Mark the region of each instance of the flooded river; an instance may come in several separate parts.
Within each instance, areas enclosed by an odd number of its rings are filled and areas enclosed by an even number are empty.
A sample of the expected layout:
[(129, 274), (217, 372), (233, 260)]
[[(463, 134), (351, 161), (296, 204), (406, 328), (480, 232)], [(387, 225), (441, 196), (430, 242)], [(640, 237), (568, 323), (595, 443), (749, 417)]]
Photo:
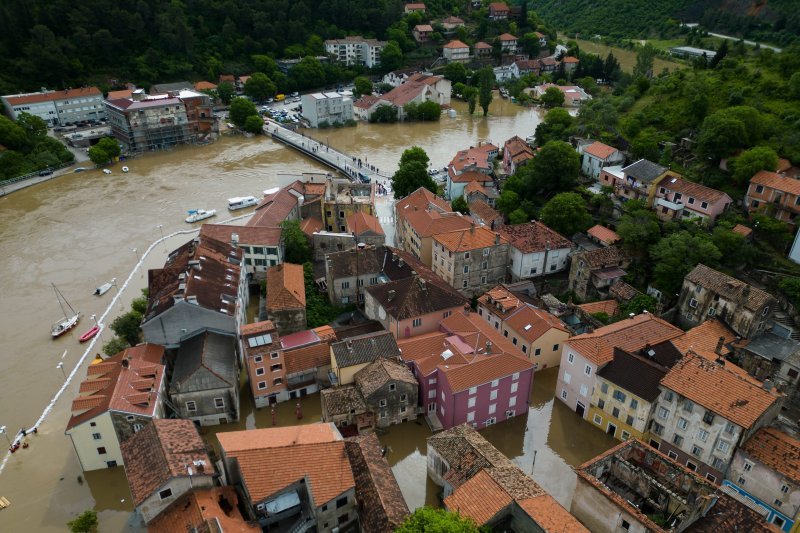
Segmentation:
[[(3, 310), (0, 325), (0, 423), (13, 436), (19, 428), (33, 425), (65, 379), (57, 364), (62, 361), (68, 375), (84, 351), (76, 338), (91, 325), (90, 315), (103, 313), (115, 290), (99, 298), (92, 295), (94, 288), (111, 279), (125, 280), (143, 251), (163, 233), (187, 229), (183, 219), (188, 208), (215, 208), (225, 218), (227, 197), (254, 194), (279, 184), (278, 173), (323, 170), (319, 165), (266, 138), (229, 137), (209, 146), (180, 148), (173, 151), (149, 154), (127, 162), (131, 172), (123, 175), (116, 164), (110, 176), (94, 171), (68, 175), (0, 198), (0, 296)], [(86, 371), (82, 367), (27, 448), (12, 455), (0, 477), (0, 495), (10, 500), (12, 506), (0, 512), (0, 531), (63, 531), (67, 521), (87, 508), (98, 511), (102, 531), (128, 531), (133, 508), (122, 468), (82, 474), (69, 438), (63, 435), (72, 400)], [(531, 135), (540, 119), (536, 112), (496, 99), (489, 118), (466, 116), (464, 106), (456, 102), (457, 118), (442, 117), (441, 123), (378, 125), (310, 132), (340, 150), (360, 156), (385, 171), (395, 170), (401, 150), (415, 144), (427, 149), (434, 166), (443, 167), (457, 150), (487, 139), (499, 145), (513, 135)], [(574, 480), (569, 469), (612, 443), (551, 399), (555, 374), (537, 375), (530, 416), (490, 428), (484, 434), (529, 473), (535, 450), (534, 478), (566, 505)], [(381, 436), (410, 507), (437, 502), (436, 489), (425, 480), (424, 457), (427, 426), (408, 423)], [(55, 283), (73, 307), (85, 315), (77, 329), (54, 342), (49, 335), (49, 326), (62, 315), (50, 284)], [(242, 392), (242, 421), (223, 430), (270, 426), (269, 412), (254, 413), (248, 392)], [(138, 271), (107, 322), (111, 322), (146, 285), (146, 272)], [(191, 238), (180, 235), (155, 248), (145, 262), (145, 269), (161, 266), (168, 252)], [(318, 420), (320, 407), (317, 395), (303, 400), (304, 422)], [(276, 422), (282, 425), (296, 422), (292, 404), (279, 408)], [(382, 215), (390, 216), (390, 203), (381, 204)]]

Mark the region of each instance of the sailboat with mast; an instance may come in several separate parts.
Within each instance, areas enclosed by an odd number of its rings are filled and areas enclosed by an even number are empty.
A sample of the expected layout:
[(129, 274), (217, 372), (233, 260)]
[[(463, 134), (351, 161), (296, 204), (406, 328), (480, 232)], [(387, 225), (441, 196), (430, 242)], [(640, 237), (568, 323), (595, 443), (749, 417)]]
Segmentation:
[(54, 339), (64, 334), (77, 325), (80, 319), (80, 312), (75, 311), (63, 295), (55, 285), (51, 284), (56, 294), (59, 304), (64, 315), (61, 319), (52, 326), (51, 331), (51, 335)]

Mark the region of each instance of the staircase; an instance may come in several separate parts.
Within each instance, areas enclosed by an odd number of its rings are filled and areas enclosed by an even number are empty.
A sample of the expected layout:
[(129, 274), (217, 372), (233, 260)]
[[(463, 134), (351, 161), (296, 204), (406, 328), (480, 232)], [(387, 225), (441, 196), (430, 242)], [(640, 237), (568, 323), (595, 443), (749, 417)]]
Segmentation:
[(791, 339), (800, 342), (800, 330), (794, 322), (792, 318), (782, 312), (775, 312), (772, 320), (777, 323), (788, 328), (792, 331), (791, 335)]

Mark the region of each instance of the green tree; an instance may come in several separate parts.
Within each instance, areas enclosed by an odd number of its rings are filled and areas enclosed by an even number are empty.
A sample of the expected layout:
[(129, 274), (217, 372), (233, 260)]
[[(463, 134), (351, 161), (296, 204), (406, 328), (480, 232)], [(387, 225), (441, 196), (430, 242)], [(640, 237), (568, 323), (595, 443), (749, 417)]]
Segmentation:
[(263, 128), (264, 122), (260, 116), (256, 115), (249, 115), (246, 119), (243, 127), (244, 131), (255, 134), (259, 134), (263, 132)]
[(521, 208), (517, 208), (508, 215), (509, 220), (509, 224), (513, 225), (526, 223), (529, 219), (527, 212)]
[(369, 120), (372, 123), (395, 123), (398, 119), (398, 108), (393, 105), (378, 105), (372, 113)]
[(17, 118), (16, 123), (25, 130), (28, 139), (32, 140), (41, 139), (47, 135), (47, 123), (39, 117), (22, 111)]
[(436, 184), (428, 173), (426, 165), (417, 160), (412, 160), (405, 164), (401, 164), (392, 178), (392, 187), (394, 191), (394, 197), (398, 199), (402, 198), (421, 187), (425, 187), (432, 192), (436, 193), (438, 188)]
[(537, 146), (542, 146), (551, 140), (567, 141), (574, 132), (573, 124), (574, 120), (567, 110), (560, 108), (554, 108), (547, 112), (543, 121), (538, 124), (535, 133), (535, 138)]
[(488, 532), (488, 528), (480, 528), (469, 518), (461, 516), (457, 513), (446, 511), (442, 509), (436, 509), (426, 506), (417, 509), (398, 527), (394, 531), (394, 533), (418, 533), (422, 532), (439, 533), (476, 533), (484, 529)]
[(88, 153), (89, 159), (96, 165), (104, 165), (110, 162), (112, 158), (100, 146), (96, 145), (89, 148)]
[(430, 100), (418, 104), (417, 108), (417, 119), (423, 121), (438, 121), (441, 117), (441, 105), (434, 101)]
[(229, 82), (223, 82), (218, 85), (216, 91), (221, 103), (224, 105), (229, 105), (233, 99), (234, 93), (234, 89), (233, 85)]
[(363, 76), (359, 76), (354, 79), (354, 93), (359, 96), (366, 95), (371, 95), (373, 91), (373, 86), (371, 81), (367, 78)]
[(345, 310), (333, 305), (326, 296), (318, 290), (315, 280), (313, 267), (310, 262), (303, 263), (305, 281), (306, 299), (306, 327), (313, 328), (328, 324)]
[(121, 149), (118, 141), (113, 137), (103, 137), (98, 141), (97, 146), (104, 150), (112, 159), (119, 156), (121, 153)]
[(507, 216), (510, 216), (512, 212), (518, 209), (520, 205), (520, 199), (518, 194), (512, 190), (511, 190), (506, 187), (502, 191), (496, 202), (496, 206), (499, 212)]
[(617, 226), (617, 232), (622, 240), (622, 246), (631, 253), (637, 253), (646, 255), (648, 248), (657, 242), (661, 237), (660, 226), (656, 214), (652, 211), (646, 208), (642, 208), (624, 214)]
[(567, 190), (573, 187), (577, 181), (580, 169), (580, 157), (570, 144), (562, 141), (549, 141), (540, 149), (536, 155), (527, 165), (523, 166), (520, 172), (528, 175), (528, 191), (537, 191), (558, 192)]
[(745, 185), (759, 170), (776, 171), (778, 163), (778, 155), (771, 148), (764, 146), (758, 146), (745, 151), (733, 160), (733, 179), (736, 184), (740, 186)]
[(381, 52), (381, 69), (385, 72), (390, 72), (401, 68), (404, 62), (403, 53), (400, 47), (395, 41), (389, 41), (388, 43)]
[(647, 78), (652, 77), (654, 61), (657, 51), (649, 42), (643, 46), (640, 46), (637, 51), (636, 63), (633, 70), (633, 77), (642, 77)]
[(744, 123), (739, 119), (724, 113), (716, 112), (704, 119), (698, 139), (698, 148), (704, 155), (717, 160), (731, 155), (744, 145), (747, 135)]
[(305, 56), (289, 72), (289, 76), (299, 90), (303, 90), (321, 86), (325, 84), (325, 72), (323, 67), (319, 60), (311, 56)]
[(716, 267), (722, 254), (713, 243), (708, 235), (704, 233), (693, 234), (685, 230), (667, 235), (650, 248), (650, 256), (653, 263), (653, 285), (667, 295), (678, 293), (682, 285), (684, 277), (699, 263), (703, 263), (711, 267)]
[(796, 277), (785, 277), (778, 283), (778, 287), (786, 296), (796, 309), (800, 307), (800, 278)]
[(252, 55), (251, 58), (255, 71), (260, 72), (271, 78), (273, 74), (278, 70), (276, 61), (272, 57), (265, 55)]
[(791, 97), (796, 100), (800, 100), (800, 71), (796, 71), (790, 78), (789, 81), (789, 88)]
[(252, 74), (245, 84), (244, 89), (245, 94), (251, 97), (257, 101), (263, 101), (275, 95), (277, 90), (275, 83), (265, 74), (257, 71), (256, 73)]
[(712, 234), (712, 241), (721, 254), (721, 263), (730, 268), (738, 268), (746, 264), (751, 264), (755, 261), (757, 253), (755, 248), (747, 242), (744, 236), (731, 230), (730, 228), (720, 224), (715, 227)]
[(658, 301), (652, 296), (644, 294), (638, 294), (630, 300), (620, 305), (620, 315), (625, 318), (631, 314), (640, 314), (645, 311), (654, 312)]
[(489, 112), (489, 107), (493, 99), (493, 88), (495, 80), (493, 69), (490, 67), (484, 67), (478, 71), (478, 101), (483, 111), (483, 115), (487, 116)]
[(110, 137), (104, 137), (95, 145), (89, 149), (88, 154), (91, 161), (97, 165), (103, 165), (113, 161), (114, 158), (119, 156), (121, 152), (118, 141), (114, 138)]
[(766, 242), (782, 254), (786, 247), (792, 239), (792, 230), (789, 225), (766, 214), (758, 213), (752, 216), (755, 241)]
[(247, 98), (237, 97), (232, 100), (230, 105), (229, 116), (230, 119), (233, 124), (240, 128), (244, 127), (247, 117), (258, 114), (254, 103)]
[(478, 98), (478, 89), (474, 87), (470, 86), (466, 86), (462, 92), (462, 98), (467, 102), (468, 106), (468, 111), (470, 115), (474, 114), (477, 106)]
[(443, 76), (454, 84), (459, 83), (466, 83), (468, 75), (466, 67), (461, 62), (452, 62), (447, 64), (443, 70)]
[(647, 159), (651, 161), (658, 161), (660, 155), (659, 148), (660, 137), (657, 131), (653, 128), (646, 128), (639, 132), (633, 140), (630, 147), (634, 160), (643, 159)]
[(573, 192), (564, 192), (556, 195), (546, 203), (541, 212), (541, 221), (553, 230), (566, 236), (571, 236), (577, 233), (584, 231), (590, 227), (592, 223), (592, 218), (587, 209), (586, 203), (581, 195)]
[(565, 100), (564, 93), (557, 87), (548, 87), (545, 92), (540, 98), (541, 102), (548, 108), (557, 107), (563, 106), (564, 100)]
[(405, 150), (401, 155), (399, 166), (405, 165), (413, 161), (418, 161), (425, 167), (427, 167), (430, 161), (429, 157), (424, 149), (418, 146), (413, 146)]
[(113, 337), (110, 341), (103, 346), (102, 350), (104, 354), (110, 357), (113, 356), (129, 347), (131, 345), (123, 339), (119, 337)]
[(132, 310), (115, 318), (110, 327), (116, 335), (128, 343), (129, 345), (134, 346), (139, 343), (141, 336), (141, 330), (142, 314)]
[(455, 212), (459, 212), (465, 215), (468, 215), (470, 211), (466, 201), (463, 196), (457, 196), (451, 203), (451, 209)]
[(281, 238), (284, 249), (284, 259), (286, 263), (303, 264), (312, 260), (312, 251), (307, 237), (300, 227), (300, 222), (293, 220), (286, 220), (281, 223)]
[(90, 533), (96, 530), (98, 524), (97, 513), (92, 510), (86, 510), (79, 515), (73, 520), (68, 522), (68, 526), (71, 533)]

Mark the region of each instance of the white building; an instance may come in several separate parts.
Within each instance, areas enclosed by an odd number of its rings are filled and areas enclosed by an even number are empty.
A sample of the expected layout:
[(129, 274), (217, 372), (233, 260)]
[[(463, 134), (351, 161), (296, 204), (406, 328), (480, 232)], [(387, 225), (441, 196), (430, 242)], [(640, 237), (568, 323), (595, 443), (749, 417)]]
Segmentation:
[(457, 40), (453, 40), (443, 46), (443, 57), (449, 62), (468, 62), (470, 59), (470, 53), (469, 46), (461, 41)]
[(67, 125), (90, 120), (98, 120), (106, 118), (102, 92), (96, 86), (58, 91), (48, 91), (2, 96), (2, 100), (7, 113), (12, 120), (16, 120), (22, 112), (37, 116), (46, 122), (48, 126)]
[(585, 175), (594, 179), (598, 179), (602, 169), (606, 167), (624, 164), (625, 160), (624, 154), (615, 148), (607, 145), (598, 141), (596, 141), (579, 149), (582, 154), (581, 172)]
[(356, 65), (362, 65), (372, 69), (380, 65), (380, 58), (382, 49), (386, 46), (387, 41), (379, 41), (372, 39), (366, 39), (360, 36), (348, 36), (343, 39), (326, 40), (325, 43), (326, 52), (340, 62), (349, 66)]
[(323, 93), (302, 94), (302, 101), (303, 117), (310, 122), (311, 127), (318, 127), (320, 123), (327, 122), (328, 124), (343, 123), (353, 119), (353, 103), (351, 98), (335, 92), (327, 92)]
[(510, 262), (508, 267), (513, 282), (525, 279), (543, 276), (567, 270), (569, 263), (569, 256), (573, 246), (570, 241), (541, 222), (533, 221), (529, 223), (504, 226), (500, 229), (500, 233), (508, 240), (511, 246), (509, 256)]

